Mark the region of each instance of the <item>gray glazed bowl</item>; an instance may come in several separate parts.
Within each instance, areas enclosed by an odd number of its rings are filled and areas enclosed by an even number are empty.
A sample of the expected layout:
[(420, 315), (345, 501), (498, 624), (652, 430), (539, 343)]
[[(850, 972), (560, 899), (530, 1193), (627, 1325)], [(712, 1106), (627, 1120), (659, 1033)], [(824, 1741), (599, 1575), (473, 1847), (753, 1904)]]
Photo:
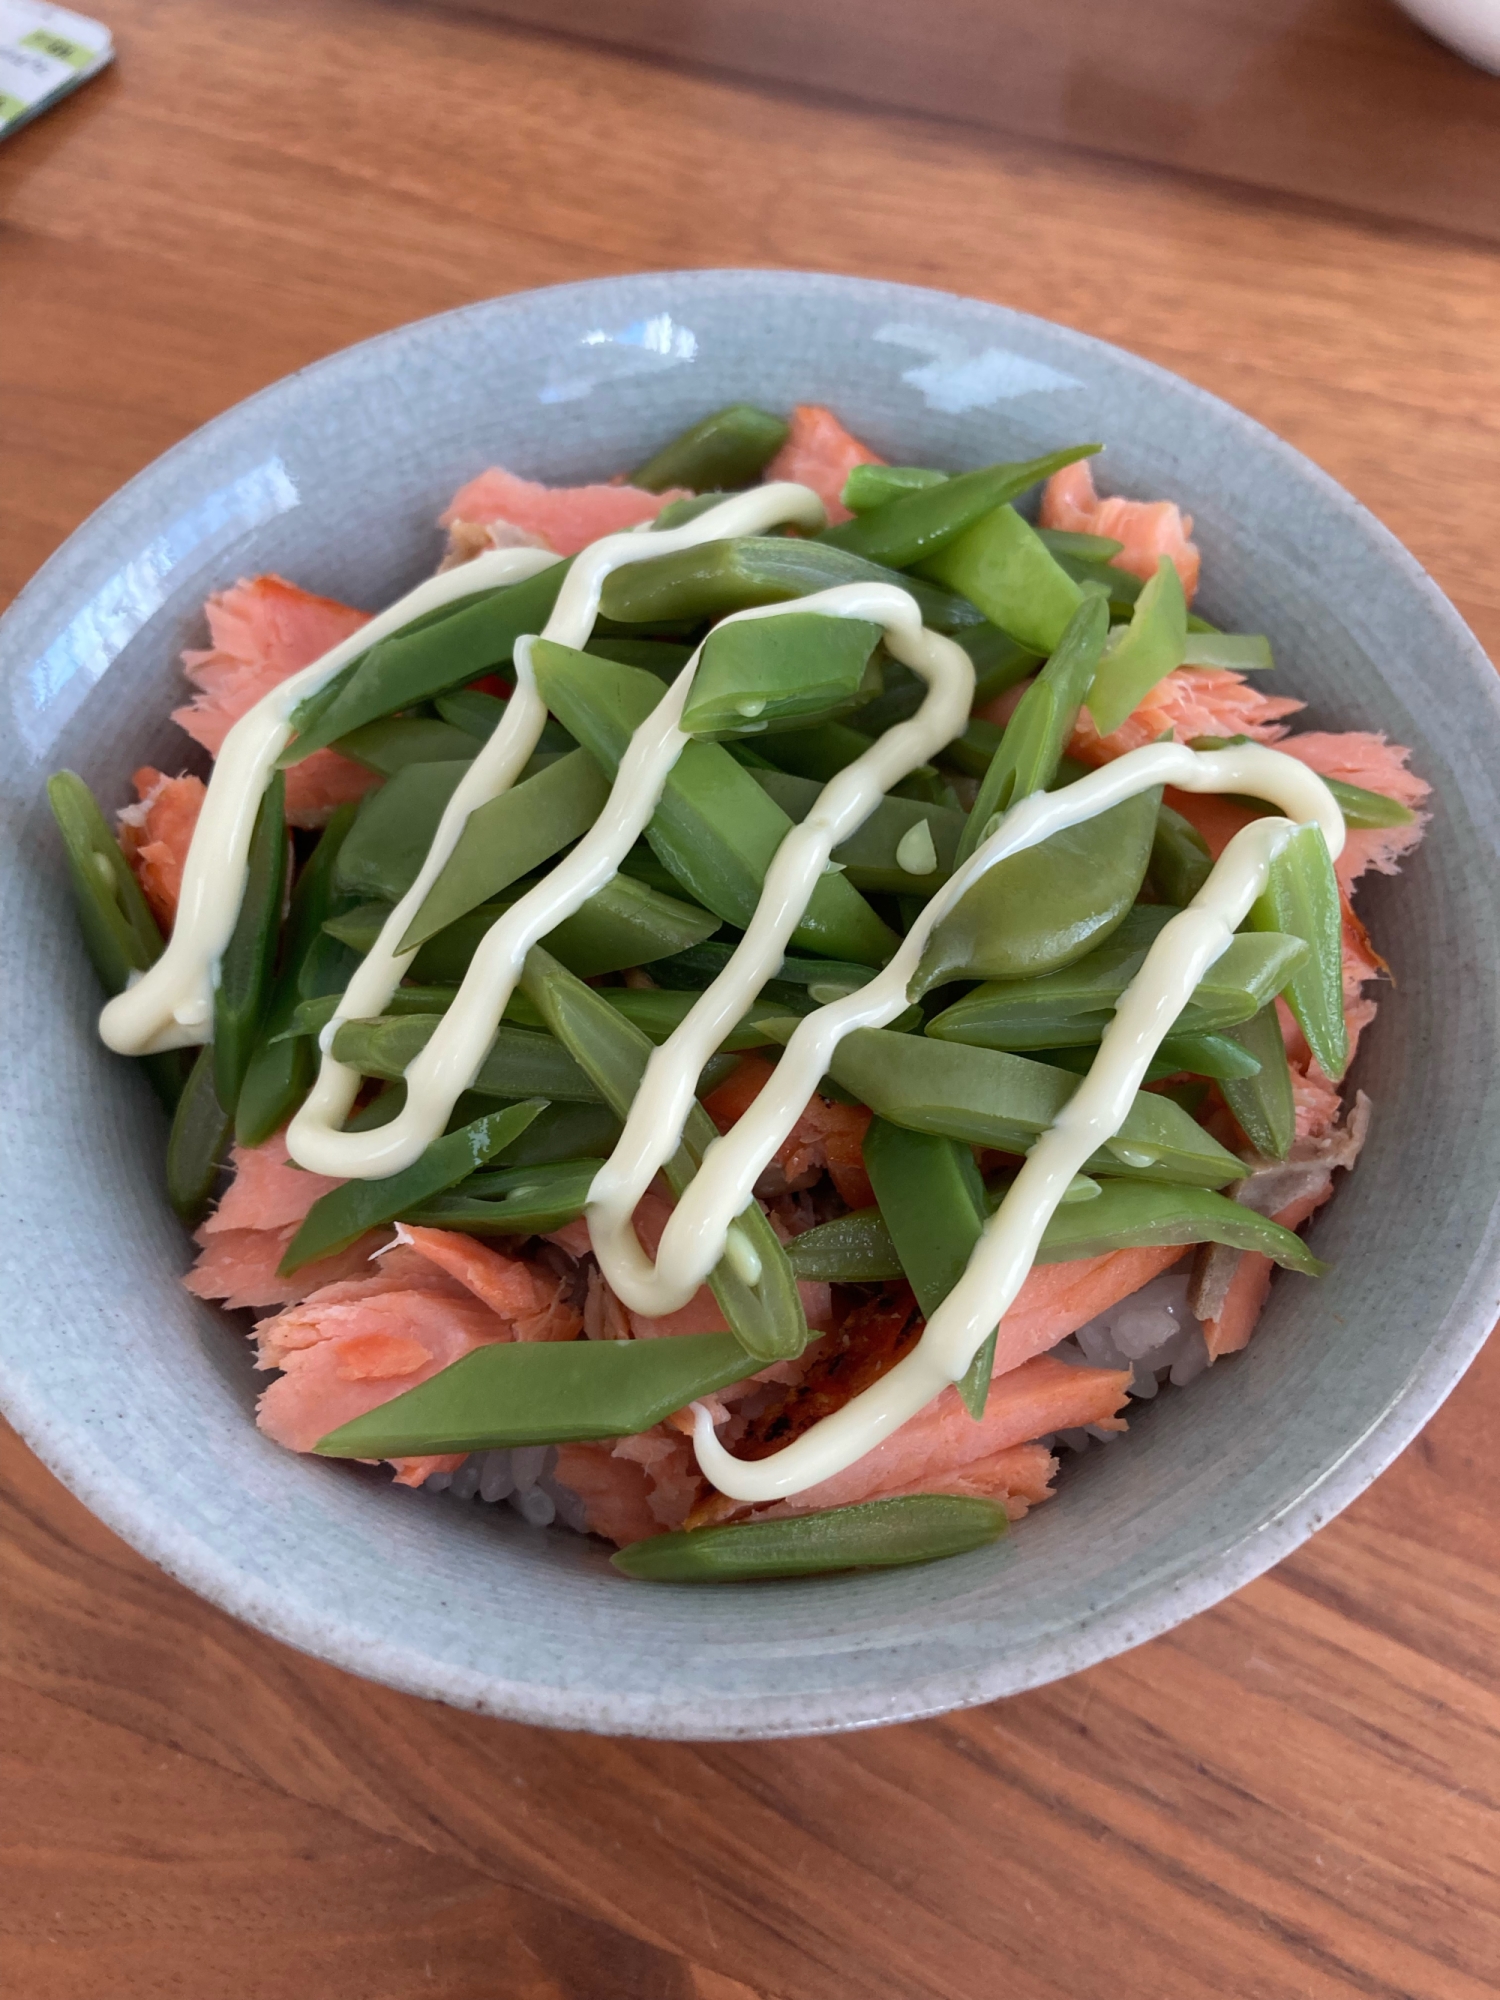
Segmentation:
[[(778, 1735), (896, 1721), (1008, 1694), (1100, 1661), (1211, 1605), (1297, 1546), (1383, 1470), (1450, 1391), (1500, 1310), (1500, 1071), (1497, 1067), (1500, 690), (1473, 638), (1416, 564), (1345, 492), (1241, 414), (1135, 358), (1067, 330), (962, 298), (843, 278), (734, 271), (617, 278), (485, 303), (379, 337), (276, 385), (186, 440), (99, 510), (32, 583), (1, 627), (9, 711), (0, 925), (5, 972), (4, 1321), (0, 1325), (0, 1400), (22, 1434), (77, 1495), (132, 1544), (216, 1604), (307, 1651), (404, 1689), (527, 1721), (682, 1738)], [(1334, 1273), (1320, 1285), (1282, 1277), (1254, 1345), (1190, 1388), (1141, 1408), (1126, 1439), (1065, 1472), (1059, 1496), (1002, 1546), (921, 1570), (698, 1592), (622, 1582), (595, 1541), (527, 1527), (512, 1513), (389, 1491), (377, 1477), (280, 1452), (253, 1429), (254, 1378), (241, 1327), (178, 1289), (190, 1248), (161, 1196), (162, 1119), (141, 1078), (94, 1039), (98, 993), (77, 941), (41, 781), (57, 765), (73, 765), (115, 806), (141, 761), (179, 768), (187, 746), (165, 716), (179, 690), (177, 651), (202, 640), (205, 595), (264, 568), (359, 604), (379, 606), (433, 566), (436, 513), (461, 481), (491, 461), (556, 482), (612, 473), (706, 410), (736, 399), (828, 402), (889, 459), (964, 466), (1101, 437), (1106, 488), (1179, 497), (1196, 517), (1211, 617), (1269, 634), (1310, 726), (1383, 729), (1413, 747), (1439, 807), (1427, 841), (1400, 881), (1367, 880), (1360, 905), (1400, 981), (1361, 1048), (1356, 1077), (1377, 1107), (1362, 1166), (1312, 1230)]]

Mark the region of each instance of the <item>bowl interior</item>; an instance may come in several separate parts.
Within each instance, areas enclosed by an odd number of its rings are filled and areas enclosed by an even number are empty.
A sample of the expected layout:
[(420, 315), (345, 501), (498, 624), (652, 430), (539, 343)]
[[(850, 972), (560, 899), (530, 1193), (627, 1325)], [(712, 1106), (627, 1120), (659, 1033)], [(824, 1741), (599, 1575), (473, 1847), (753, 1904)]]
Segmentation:
[[(401, 1687), (524, 1719), (671, 1736), (772, 1734), (894, 1720), (1016, 1690), (1100, 1659), (1213, 1602), (1284, 1554), (1386, 1465), (1456, 1380), (1496, 1314), (1500, 1122), (1496, 989), (1500, 708), (1490, 667), (1446, 601), (1371, 517), (1296, 454), (1226, 406), (1116, 349), (995, 307), (900, 287), (795, 274), (699, 273), (608, 280), (483, 304), (389, 334), (282, 382), (185, 441), (103, 508), (36, 579), (2, 626), (11, 727), (0, 931), (6, 976), (4, 1192), (9, 1311), (0, 1327), (0, 1397), (21, 1431), (81, 1497), (134, 1544), (216, 1602), (304, 1648)], [(1059, 1497), (998, 1548), (921, 1570), (705, 1592), (621, 1583), (591, 1540), (527, 1528), (513, 1513), (388, 1491), (383, 1477), (286, 1455), (253, 1430), (254, 1377), (241, 1325), (179, 1290), (191, 1248), (161, 1196), (162, 1118), (141, 1078), (95, 1040), (96, 987), (78, 944), (41, 786), (46, 771), (68, 764), (118, 806), (136, 765), (192, 762), (167, 712), (181, 696), (178, 650), (203, 641), (202, 600), (237, 576), (271, 569), (315, 590), (376, 608), (434, 566), (437, 513), (463, 478), (495, 461), (551, 482), (607, 476), (707, 409), (743, 397), (778, 408), (824, 400), (890, 460), (962, 467), (1100, 437), (1106, 488), (1178, 497), (1195, 516), (1209, 617), (1272, 636), (1285, 689), (1307, 699), (1307, 727), (1378, 729), (1411, 746), (1439, 810), (1401, 882), (1366, 878), (1360, 908), (1396, 975), (1353, 1073), (1377, 1107), (1364, 1162), (1311, 1232), (1334, 1272), (1321, 1284), (1280, 1276), (1255, 1343), (1190, 1388), (1137, 1409), (1128, 1438), (1067, 1468)]]

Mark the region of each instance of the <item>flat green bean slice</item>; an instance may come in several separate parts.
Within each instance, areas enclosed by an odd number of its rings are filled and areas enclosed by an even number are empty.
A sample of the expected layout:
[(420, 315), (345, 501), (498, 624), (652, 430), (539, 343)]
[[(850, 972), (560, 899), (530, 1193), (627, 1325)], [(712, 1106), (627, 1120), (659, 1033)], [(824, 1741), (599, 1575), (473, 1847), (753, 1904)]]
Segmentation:
[(1174, 1032), (1162, 1040), (1155, 1061), (1170, 1065), (1169, 1075), (1184, 1072), (1220, 1081), (1249, 1080), (1259, 1073), (1259, 1060), (1235, 1038), (1226, 1034), (1185, 1031)]
[[(767, 869), (792, 823), (720, 744), (694, 741), (686, 746), (667, 778), (645, 837), (659, 860), (706, 908), (742, 928), (748, 925), (758, 904)], [(662, 697), (662, 685), (649, 674), (539, 640), (532, 647), (532, 662), (541, 695), (612, 778), (633, 734)], [(892, 955), (899, 941), (858, 893), (838, 875), (821, 877), (793, 935), (804, 948), (878, 965)]]
[[(762, 990), (762, 1001), (772, 997), (794, 1004), (799, 990), (820, 1006), (866, 984), (873, 975), (869, 965), (787, 955), (773, 979)], [(729, 964), (736, 946), (719, 943), (704, 943), (656, 963), (650, 974), (659, 986), (703, 992)]]
[[(151, 965), (164, 949), (161, 934), (140, 887), (87, 784), (72, 771), (60, 771), (47, 780), (48, 799), (62, 839), (84, 947), (108, 996), (124, 991), (133, 976)], [(141, 1059), (143, 1068), (166, 1108), (173, 1111), (183, 1090), (187, 1070), (183, 1051), (174, 1050)]]
[(976, 678), (973, 705), (977, 710), (1026, 678), (1041, 666), (1041, 657), (995, 625), (987, 622), (955, 634), (955, 640), (969, 655), (974, 665)]
[(1205, 839), (1185, 817), (1163, 804), (1159, 809), (1147, 875), (1154, 890), (1168, 903), (1183, 907), (1190, 903), (1206, 883), (1213, 867), (1213, 857)]
[(768, 536), (728, 538), (699, 544), (616, 569), (604, 582), (600, 607), (607, 618), (628, 625), (649, 625), (682, 618), (701, 619), (764, 604), (785, 601), (840, 585), (863, 582), (889, 582), (910, 592), (925, 624), (936, 631), (955, 632), (980, 623), (983, 615), (966, 601), (930, 583), (909, 577), (818, 540)]
[(281, 1275), (291, 1275), (303, 1265), (348, 1247), (369, 1231), (392, 1222), (460, 1182), (503, 1152), (527, 1127), (544, 1107), (542, 1100), (534, 1099), (500, 1109), (432, 1142), (411, 1166), (382, 1180), (348, 1180), (317, 1199), (310, 1208), (278, 1267)]
[(908, 993), (914, 999), (953, 978), (1007, 979), (1036, 977), (1070, 963), (1105, 941), (1129, 913), (1143, 885), (1161, 796), (1158, 786), (991, 866), (933, 929)]
[[(652, 1045), (643, 1033), (543, 951), (534, 949), (527, 957), (522, 986), (562, 1044), (586, 1072), (617, 1116), (625, 1119), (645, 1072)], [(759, 1204), (753, 1200), (734, 1223), (759, 1269), (753, 1284), (747, 1281), (725, 1256), (707, 1280), (730, 1329), (744, 1350), (764, 1362), (801, 1353), (809, 1336), (802, 1305), (781, 1244)], [(686, 1122), (681, 1145), (662, 1170), (674, 1195), (682, 1195), (718, 1134), (702, 1105), (694, 1104)]]
[[(830, 1067), (833, 1080), (882, 1117), (907, 1128), (1023, 1154), (1054, 1121), (1079, 1081), (1067, 1071), (1011, 1054), (883, 1030), (860, 1029), (844, 1037)], [(1121, 1174), (1156, 1181), (1217, 1188), (1243, 1175), (1243, 1164), (1168, 1099), (1141, 1091), (1115, 1139), (1085, 1164), (1084, 1172)]]
[(1098, 598), (1082, 599), (1067, 622), (1051, 659), (1022, 697), (1006, 727), (983, 780), (957, 850), (956, 863), (961, 863), (985, 837), (993, 819), (1024, 797), (1051, 788), (1084, 699), (1092, 683), (1108, 633), (1108, 611)]
[(867, 1502), (803, 1515), (671, 1532), (627, 1545), (610, 1558), (614, 1567), (633, 1579), (663, 1583), (739, 1582), (918, 1564), (970, 1552), (1001, 1538), (1009, 1529), (1005, 1507), (987, 1499), (956, 1495), (927, 1494)]
[[(537, 1097), (553, 1101), (597, 1101), (600, 1093), (590, 1078), (551, 1035), (501, 1023), (470, 1088), (484, 1095), (510, 1098)], [(438, 1025), (442, 1016), (419, 1014), (344, 1021), (334, 1038), (332, 1050), (335, 1059), (359, 1070), (365, 1076), (394, 1080), (403, 1077)]]
[(830, 617), (814, 613), (789, 613), (780, 617), (724, 624), (710, 633), (704, 644), (680, 726), (689, 734), (710, 738), (754, 734), (832, 719), (856, 705), (879, 684), (869, 676), (873, 653), (882, 636), (881, 628), (870, 621)]
[(924, 575), (974, 602), (988, 619), (1024, 646), (1042, 654), (1054, 651), (1083, 599), (1083, 591), (1052, 554), (1033, 527), (1011, 506), (1005, 505), (984, 516), (920, 567)]
[(321, 1455), (370, 1459), (612, 1438), (646, 1431), (695, 1400), (744, 1377), (761, 1365), (727, 1332), (638, 1341), (501, 1342), (479, 1348), (425, 1382), (332, 1432), (314, 1447)]
[(400, 951), (414, 950), (463, 915), (491, 899), (581, 837), (592, 826), (609, 797), (609, 782), (585, 749), (574, 750), (472, 811), (453, 851), (400, 942)]
[(871, 748), (874, 739), (867, 733), (846, 723), (828, 722), (800, 730), (770, 733), (756, 740), (756, 750), (775, 767), (792, 774), (825, 783)]
[(399, 1218), (405, 1222), (479, 1235), (524, 1236), (546, 1233), (561, 1227), (583, 1215), (592, 1181), (603, 1162), (595, 1159), (570, 1163), (565, 1173), (553, 1173), (544, 1178), (536, 1171), (493, 1199), (469, 1192), (469, 1184), (427, 1202)]
[[(384, 1017), (407, 1015), (436, 1015), (445, 1012), (455, 996), (458, 988), (449, 986), (411, 984), (398, 987), (388, 998), (382, 1011)], [(338, 1011), (343, 992), (335, 991), (298, 1001), (282, 1039), (317, 1036)]]
[(1270, 865), (1266, 891), (1252, 907), (1246, 921), (1250, 930), (1283, 932), (1301, 938), (1309, 947), (1309, 956), (1293, 971), (1284, 994), (1312, 1053), (1328, 1080), (1339, 1082), (1348, 1063), (1348, 1041), (1343, 1002), (1341, 897), (1327, 844), (1317, 824), (1299, 826)]
[(388, 778), (412, 764), (449, 762), (473, 757), (473, 740), (464, 731), (436, 718), (403, 716), (384, 718), (366, 725), (337, 740), (331, 748)]
[(622, 664), (642, 668), (669, 683), (675, 679), (692, 655), (692, 648), (686, 645), (661, 640), (621, 637), (597, 637), (590, 640), (584, 649), (587, 653)]
[(549, 1104), (507, 1151), (507, 1160), (516, 1171), (546, 1168), (584, 1156), (604, 1158), (612, 1153), (621, 1135), (621, 1123), (613, 1111), (603, 1102), (558, 1102)]
[[(931, 1317), (964, 1273), (989, 1215), (984, 1186), (970, 1146), (954, 1140), (901, 1128), (878, 1117), (871, 1121), (863, 1146), (863, 1159), (885, 1224), (925, 1319)], [(983, 1416), (994, 1361), (996, 1329), (990, 1331), (958, 1387), (972, 1418)]]
[(336, 1000), (303, 999), (304, 980), (317, 975), (313, 959), (322, 956), (319, 945), (331, 943), (321, 932), (334, 904), (332, 880), (338, 853), (356, 814), (353, 803), (338, 806), (295, 882), (282, 941), (281, 968), (271, 993), (260, 1038), (235, 1101), (235, 1136), (238, 1144), (248, 1148), (262, 1143), (290, 1117), (310, 1087), (317, 1063), (308, 1030), (298, 1027), (300, 1007), (326, 1005), (331, 1015)]
[(334, 885), (338, 894), (399, 902), (416, 880), (448, 803), (471, 765), (472, 758), (452, 761), (420, 763), (408, 766), (362, 800), (355, 823), (341, 848)]
[[(1020, 1050), (1091, 1044), (1099, 1039), (1125, 989), (1141, 969), (1151, 943), (1177, 911), (1167, 905), (1137, 905), (1106, 944), (1065, 968), (1035, 980), (987, 982), (929, 1021), (927, 1035), (994, 1048)], [(1279, 993), (1307, 954), (1303, 941), (1276, 933), (1237, 935), (1202, 979), (1175, 1025), (1180, 1033), (1214, 1032), (1249, 1019)]]
[[(832, 860), (843, 869), (850, 884), (861, 892), (931, 893), (951, 874), (964, 824), (962, 815), (950, 809), (887, 794), (854, 835), (834, 849)], [(801, 822), (811, 811), (823, 788), (817, 781), (770, 770), (754, 772), (755, 781), (792, 821)]]
[[(1338, 804), (1348, 830), (1380, 829), (1414, 823), (1416, 815), (1412, 810), (1388, 795), (1368, 790), (1319, 773)], [(1190, 748), (1207, 751), (1237, 746), (1251, 740), (1241, 733), (1232, 737), (1201, 736), (1190, 739)], [(1237, 802), (1260, 815), (1274, 810), (1263, 801), (1243, 797)]]
[[(1101, 1178), (1097, 1199), (1060, 1206), (1046, 1226), (1036, 1262), (1050, 1264), (1086, 1259), (1122, 1250), (1213, 1242), (1269, 1256), (1283, 1267), (1314, 1277), (1327, 1271), (1299, 1235), (1231, 1198), (1202, 1188), (1160, 1186), (1144, 1182)], [(799, 1235), (787, 1247), (797, 1278), (832, 1283), (885, 1283), (903, 1275), (903, 1265), (879, 1207), (854, 1212)], [(997, 1179), (986, 1188), (987, 1211), (997, 1208), (1010, 1183)]]
[(1249, 1078), (1223, 1080), (1219, 1088), (1247, 1139), (1263, 1156), (1286, 1159), (1296, 1134), (1296, 1109), (1294, 1087), (1277, 1010), (1273, 1002), (1230, 1032), (1259, 1065), (1257, 1072)]
[(1060, 560), (1072, 558), (1075, 562), (1096, 566), (1108, 565), (1122, 552), (1124, 545), (1113, 538), (1072, 531), (1038, 528), (1038, 537), (1053, 556)]
[(1269, 640), (1261, 635), (1189, 631), (1182, 665), (1248, 672), (1273, 670), (1275, 664)]
[(1162, 557), (1155, 576), (1142, 589), (1128, 626), (1108, 644), (1086, 701), (1101, 736), (1118, 729), (1148, 692), (1182, 663), (1187, 643), (1187, 611), (1181, 581), (1174, 563)]
[(849, 522), (824, 531), (821, 542), (856, 553), (869, 560), (899, 569), (936, 554), (955, 540), (983, 516), (1020, 495), (1065, 466), (1098, 452), (1100, 445), (1084, 443), (1028, 461), (993, 465), (966, 473), (902, 496)]
[(443, 695), (510, 661), (516, 637), (542, 630), (570, 564), (560, 561), (533, 576), (463, 600), (429, 621), (420, 621), (375, 643), (358, 661), (329, 704), (317, 713), (292, 717), (298, 733), (280, 761), (287, 768), (368, 723)]
[(842, 504), (854, 514), (867, 513), (891, 500), (944, 483), (951, 475), (930, 468), (863, 464), (854, 467), (845, 482), (841, 495)]
[(629, 483), (652, 493), (682, 486), (699, 493), (712, 489), (734, 490), (752, 485), (788, 437), (788, 424), (782, 419), (749, 403), (735, 403), (703, 418), (665, 445), (630, 475)]
[(189, 1073), (174, 1113), (166, 1154), (166, 1183), (170, 1204), (182, 1220), (192, 1226), (207, 1213), (219, 1168), (227, 1152), (231, 1134), (231, 1117), (220, 1103), (215, 1086), (213, 1046), (203, 1046)]
[(214, 1007), (213, 1038), (216, 1089), (220, 1105), (233, 1112), (261, 1031), (271, 993), (283, 907), (288, 857), (284, 774), (276, 772), (260, 801), (249, 847), (245, 885), (235, 926), (219, 964)]

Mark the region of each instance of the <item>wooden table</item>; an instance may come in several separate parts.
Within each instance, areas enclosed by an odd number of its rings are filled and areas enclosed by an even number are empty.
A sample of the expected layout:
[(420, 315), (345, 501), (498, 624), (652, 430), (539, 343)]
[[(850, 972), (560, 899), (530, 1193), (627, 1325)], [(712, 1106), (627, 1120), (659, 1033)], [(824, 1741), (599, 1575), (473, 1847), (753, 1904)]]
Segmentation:
[[(1394, 1470), (1305, 1550), (1227, 1604), (1126, 1657), (1033, 1695), (938, 1721), (832, 1741), (699, 1748), (550, 1734), (461, 1715), (349, 1679), (231, 1622), (171, 1583), (100, 1527), (10, 1438), (0, 1488), (0, 1991), (34, 2000), (462, 1996), (495, 2000), (1150, 2000), (1198, 1994), (1480, 2000), (1500, 1982), (1500, 1354), (1489, 1355)], [(1087, 97), (953, 91), (964, 125), (890, 109), (947, 102), (923, 65), (871, 64), (849, 6), (772, 8), (773, 23), (822, 22), (817, 99), (782, 87), (787, 43), (755, 55), (736, 6), (531, 9), (647, 46), (678, 22), (687, 52), (756, 73), (754, 84), (483, 19), (367, 0), (97, 0), (119, 37), (119, 69), (4, 147), (0, 588), (9, 595), (96, 503), (184, 432), (289, 369), (386, 326), (491, 293), (637, 267), (732, 263), (823, 267), (955, 288), (1052, 316), (1142, 352), (1250, 410), (1345, 482), (1418, 554), (1492, 648), (1500, 638), (1500, 331), (1500, 91), (1451, 61), (1378, 1), (1143, 10), (1116, 72), (1133, 91), (1154, 68), (1137, 30), (1166, 33), (1155, 96), (1093, 122)], [(1285, 111), (1296, 145), (1240, 124), (1214, 149), (1194, 82), (1269, 35), (1281, 94), (1211, 100)], [(1076, 5), (1046, 12), (1051, 55), (1071, 22), (1096, 105), (1125, 16)], [(925, 33), (956, 75), (973, 6), (900, 11), (880, 0), (870, 34)]]

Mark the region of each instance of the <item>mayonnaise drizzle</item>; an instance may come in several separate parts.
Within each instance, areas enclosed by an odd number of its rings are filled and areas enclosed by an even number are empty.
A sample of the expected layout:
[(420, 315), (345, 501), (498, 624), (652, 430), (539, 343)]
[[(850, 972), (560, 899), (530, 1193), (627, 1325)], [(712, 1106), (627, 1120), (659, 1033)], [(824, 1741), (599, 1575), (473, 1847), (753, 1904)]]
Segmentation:
[[(1261, 796), (1288, 816), (1257, 820), (1234, 837), (1193, 903), (1165, 926), (1120, 1002), (1089, 1073), (1030, 1154), (952, 1292), (930, 1319), (916, 1348), (874, 1385), (772, 1457), (747, 1464), (722, 1448), (706, 1407), (695, 1406), (695, 1448), (702, 1471), (729, 1497), (759, 1503), (803, 1491), (856, 1461), (962, 1374), (1025, 1282), (1045, 1228), (1075, 1175), (1118, 1131), (1161, 1041), (1264, 887), (1271, 863), (1298, 823), (1318, 823), (1335, 858), (1344, 844), (1344, 821), (1324, 782), (1297, 760), (1255, 744), (1204, 754), (1173, 743), (1144, 747), (1056, 792), (1035, 794), (1015, 805), (929, 903), (883, 972), (799, 1022), (766, 1086), (731, 1131), (716, 1141), (668, 1220), (654, 1262), (644, 1254), (630, 1221), (638, 1201), (678, 1145), (701, 1069), (775, 972), (834, 848), (858, 829), (890, 787), (962, 732), (972, 698), (973, 668), (962, 648), (922, 627), (913, 597), (896, 585), (858, 584), (735, 614), (736, 621), (810, 611), (880, 623), (889, 651), (928, 683), (922, 707), (836, 776), (778, 849), (744, 940), (668, 1041), (653, 1052), (616, 1149), (594, 1179), (587, 1208), (591, 1239), (608, 1283), (631, 1309), (657, 1316), (682, 1307), (724, 1256), (750, 1286), (760, 1279), (760, 1258), (735, 1222), (850, 1031), (887, 1024), (908, 1006), (907, 989), (933, 928), (993, 865), (1156, 785)], [(476, 809), (512, 785), (533, 753), (547, 715), (532, 672), (530, 637), (515, 644), (515, 690), (501, 722), (453, 794), (415, 884), (390, 915), (323, 1032), (319, 1079), (287, 1132), (296, 1162), (326, 1175), (379, 1179), (419, 1158), (481, 1066), (530, 949), (607, 882), (648, 823), (688, 737), (679, 726), (699, 657), (694, 655), (629, 742), (603, 813), (577, 846), (489, 929), (449, 1009), (406, 1075), (407, 1103), (396, 1121), (369, 1133), (341, 1131), (362, 1079), (330, 1054), (340, 1024), (381, 1013), (414, 956), (397, 948)], [(218, 962), (234, 930), (257, 805), (286, 742), (295, 706), (378, 639), (454, 599), (535, 573), (558, 559), (544, 551), (498, 550), (425, 582), (310, 667), (272, 691), (231, 729), (217, 760), (186, 864), (177, 922), (164, 956), (101, 1013), (101, 1036), (120, 1053), (143, 1054), (209, 1039)], [(736, 496), (676, 530), (607, 536), (576, 557), (541, 637), (582, 648), (592, 633), (605, 580), (615, 568), (702, 542), (783, 525), (821, 526), (823, 507), (809, 489), (784, 482)]]

